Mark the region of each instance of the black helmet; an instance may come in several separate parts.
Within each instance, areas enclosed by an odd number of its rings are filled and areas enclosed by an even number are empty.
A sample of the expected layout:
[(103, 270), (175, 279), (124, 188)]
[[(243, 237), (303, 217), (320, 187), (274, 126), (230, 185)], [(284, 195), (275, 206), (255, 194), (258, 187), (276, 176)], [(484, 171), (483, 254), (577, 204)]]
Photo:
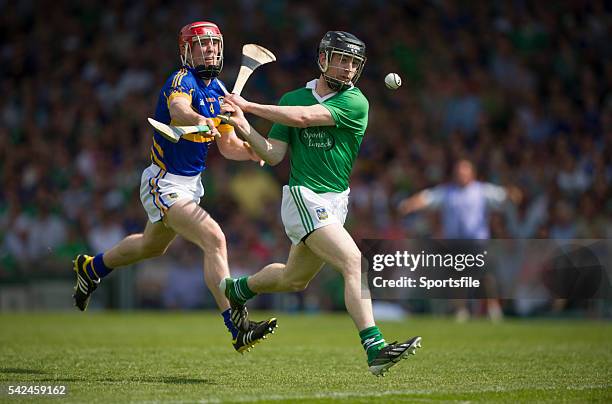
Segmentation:
[[(360, 76), (366, 61), (365, 52), (365, 43), (352, 34), (342, 31), (328, 31), (321, 40), (319, 47), (319, 55), (324, 52), (325, 56), (325, 61), (324, 65), (321, 64), (320, 57), (317, 60), (318, 65), (329, 87), (335, 91), (340, 91), (348, 88), (357, 82)], [(328, 76), (327, 73), (333, 53), (355, 58), (360, 62), (355, 75), (351, 81), (347, 82)]]

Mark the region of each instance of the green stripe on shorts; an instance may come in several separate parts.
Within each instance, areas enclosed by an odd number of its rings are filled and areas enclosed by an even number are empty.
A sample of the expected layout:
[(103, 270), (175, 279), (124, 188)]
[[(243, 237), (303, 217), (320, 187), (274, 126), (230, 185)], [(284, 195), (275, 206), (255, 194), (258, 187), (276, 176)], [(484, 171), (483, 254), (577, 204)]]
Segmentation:
[(299, 187), (295, 187), (297, 188), (297, 193), (298, 197), (301, 201), (305, 211), (307, 217), (311, 227), (310, 230), (310, 231), (314, 231), (314, 225), (313, 221), (311, 217), (308, 213), (308, 211)]
[(303, 226), (307, 233), (309, 232), (305, 219), (304, 219), (302, 210), (294, 191), (293, 187), (290, 187), (290, 192), (298, 210), (298, 213), (300, 217)]

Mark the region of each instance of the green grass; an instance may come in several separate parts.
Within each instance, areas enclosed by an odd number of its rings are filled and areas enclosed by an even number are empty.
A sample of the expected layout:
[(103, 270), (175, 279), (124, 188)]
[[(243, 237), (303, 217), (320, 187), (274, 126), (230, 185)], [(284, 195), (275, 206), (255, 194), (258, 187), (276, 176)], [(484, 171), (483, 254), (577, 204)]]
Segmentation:
[[(235, 401), (378, 402), (491, 401), (514, 402), (612, 402), (612, 324), (598, 322), (549, 320), (507, 321), (496, 326), (481, 320), (458, 325), (446, 319), (416, 318), (400, 323), (379, 323), (387, 339), (404, 338), (417, 334), (423, 336), (423, 349), (391, 370), (386, 378), (377, 378), (369, 374), (358, 337), (347, 315), (303, 316), (280, 315), (277, 333), (243, 357), (233, 351), (219, 315), (207, 313), (78, 313), (44, 314), (0, 314), (0, 401), (17, 402), (6, 394), (7, 384), (67, 385), (68, 395), (60, 402), (172, 402), (177, 403)], [(261, 319), (262, 313), (252, 315)]]

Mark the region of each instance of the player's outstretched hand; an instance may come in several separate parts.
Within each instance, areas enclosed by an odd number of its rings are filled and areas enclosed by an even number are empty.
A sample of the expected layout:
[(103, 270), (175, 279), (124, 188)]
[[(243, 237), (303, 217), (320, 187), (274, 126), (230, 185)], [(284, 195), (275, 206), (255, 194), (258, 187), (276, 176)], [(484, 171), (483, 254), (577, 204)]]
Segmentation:
[(242, 109), (236, 104), (234, 103), (230, 100), (224, 100), (224, 102), (221, 106), (221, 113), (225, 114), (230, 113), (231, 117), (233, 118), (237, 118), (239, 119), (244, 117), (244, 113)]
[[(221, 112), (222, 114), (217, 117), (223, 121), (221, 122), (226, 123), (236, 128), (240, 135), (244, 137), (244, 135), (250, 133), (250, 126), (248, 122), (244, 116), (244, 114), (240, 107), (231, 101), (226, 99), (221, 107)], [(229, 113), (231, 117), (227, 118), (227, 113)]]
[(237, 106), (243, 111), (248, 113), (249, 111), (249, 102), (241, 96), (236, 94), (229, 94), (225, 96), (224, 102), (228, 101), (232, 104)]

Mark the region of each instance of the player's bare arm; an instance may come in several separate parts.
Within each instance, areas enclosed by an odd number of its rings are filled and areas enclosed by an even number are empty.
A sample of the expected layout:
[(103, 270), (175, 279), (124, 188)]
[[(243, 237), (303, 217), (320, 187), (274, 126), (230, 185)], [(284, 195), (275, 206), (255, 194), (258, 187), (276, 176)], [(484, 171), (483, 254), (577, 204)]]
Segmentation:
[(217, 145), (221, 154), (227, 159), (240, 161), (251, 160), (263, 163), (259, 156), (256, 154), (248, 143), (238, 138), (238, 137), (233, 129), (229, 130), (222, 130), (222, 136), (217, 139)]
[(268, 164), (274, 166), (284, 159), (287, 149), (287, 143), (274, 139), (266, 139), (253, 128), (246, 119), (243, 112), (238, 105), (226, 99), (221, 111), (225, 113), (230, 112), (232, 117), (228, 118), (225, 116), (222, 117), (226, 123), (233, 126), (238, 135), (245, 139), (256, 154)]
[(287, 126), (302, 128), (316, 126), (334, 126), (336, 123), (328, 109), (319, 104), (308, 106), (284, 106), (261, 104), (250, 102), (238, 95), (234, 94), (229, 94), (226, 99), (235, 104), (246, 113), (251, 113), (267, 120)]
[(193, 110), (190, 100), (186, 97), (175, 97), (170, 100), (169, 109), (168, 107), (171, 118), (178, 123), (182, 125), (206, 125), (210, 128), (212, 128), (212, 133), (216, 138), (220, 137), (220, 134), (216, 128), (213, 119), (202, 116)]

